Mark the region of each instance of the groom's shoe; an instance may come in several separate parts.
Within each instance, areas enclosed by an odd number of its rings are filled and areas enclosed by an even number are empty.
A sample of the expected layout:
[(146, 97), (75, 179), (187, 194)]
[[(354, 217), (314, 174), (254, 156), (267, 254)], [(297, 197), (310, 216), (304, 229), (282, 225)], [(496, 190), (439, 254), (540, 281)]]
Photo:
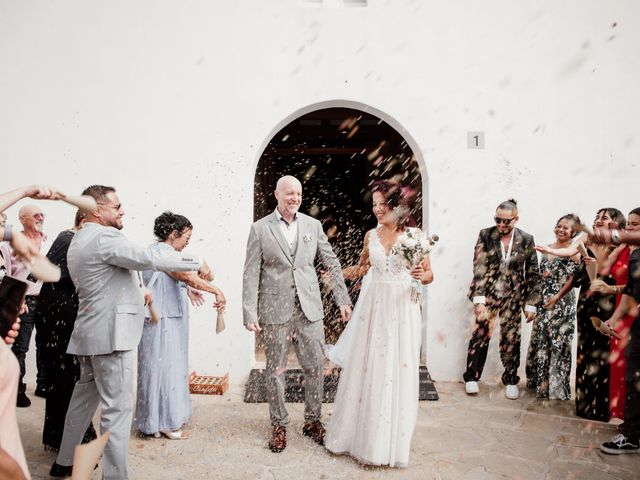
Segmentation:
[(274, 426), (269, 444), (269, 447), (272, 452), (277, 453), (281, 452), (285, 449), (287, 445), (286, 434), (286, 427), (282, 426)]
[(324, 441), (326, 430), (320, 420), (316, 420), (316, 421), (305, 423), (303, 427), (303, 434), (311, 438), (320, 445), (324, 446)]

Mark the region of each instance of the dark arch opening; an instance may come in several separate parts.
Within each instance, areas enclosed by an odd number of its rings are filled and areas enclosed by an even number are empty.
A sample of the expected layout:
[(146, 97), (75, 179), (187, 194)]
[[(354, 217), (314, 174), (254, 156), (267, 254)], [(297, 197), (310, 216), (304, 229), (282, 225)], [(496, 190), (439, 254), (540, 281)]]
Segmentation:
[[(422, 180), (416, 156), (402, 135), (381, 118), (366, 112), (351, 108), (324, 108), (303, 115), (293, 120), (274, 135), (265, 148), (257, 165), (254, 181), (254, 221), (273, 211), (277, 205), (273, 193), (277, 179), (284, 175), (293, 175), (301, 181), (303, 186), (303, 202), (301, 211), (320, 220), (343, 267), (357, 263), (365, 233), (377, 225), (371, 210), (371, 184), (380, 179), (394, 179), (402, 183), (407, 192), (413, 217), (418, 227), (422, 227)], [(328, 343), (334, 343), (344, 328), (329, 292), (323, 299), (325, 310), (325, 335)], [(351, 298), (355, 302), (360, 285), (356, 283), (349, 285)], [(256, 343), (256, 353), (260, 360), (264, 347), (259, 337)]]

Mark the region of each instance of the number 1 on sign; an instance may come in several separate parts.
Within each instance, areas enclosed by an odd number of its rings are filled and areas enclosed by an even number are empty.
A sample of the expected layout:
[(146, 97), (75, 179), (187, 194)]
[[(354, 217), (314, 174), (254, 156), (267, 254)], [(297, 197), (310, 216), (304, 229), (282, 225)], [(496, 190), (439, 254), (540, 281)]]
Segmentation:
[(468, 131), (467, 134), (467, 145), (469, 149), (484, 149), (484, 132), (478, 131)]

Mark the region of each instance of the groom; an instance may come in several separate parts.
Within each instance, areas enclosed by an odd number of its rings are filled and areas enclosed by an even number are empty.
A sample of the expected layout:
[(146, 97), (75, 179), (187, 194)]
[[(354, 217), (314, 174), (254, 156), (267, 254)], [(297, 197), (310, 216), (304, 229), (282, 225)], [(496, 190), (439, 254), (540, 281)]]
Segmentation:
[(319, 221), (298, 212), (302, 198), (302, 185), (294, 176), (284, 176), (278, 180), (275, 193), (277, 210), (252, 224), (248, 241), (243, 280), (243, 314), (245, 327), (252, 332), (264, 331), (266, 351), (266, 385), (272, 429), (269, 447), (274, 452), (282, 452), (286, 447), (286, 430), (288, 415), (284, 402), (284, 376), (289, 348), (293, 342), (299, 362), (305, 373), (305, 421), (302, 434), (310, 437), (320, 445), (324, 444), (325, 429), (321, 422), (321, 407), (323, 395), (324, 339), (323, 310), (317, 274), (314, 263), (317, 256), (332, 276), (333, 293), (343, 321), (348, 321), (351, 315), (351, 304), (344, 282), (340, 266)]

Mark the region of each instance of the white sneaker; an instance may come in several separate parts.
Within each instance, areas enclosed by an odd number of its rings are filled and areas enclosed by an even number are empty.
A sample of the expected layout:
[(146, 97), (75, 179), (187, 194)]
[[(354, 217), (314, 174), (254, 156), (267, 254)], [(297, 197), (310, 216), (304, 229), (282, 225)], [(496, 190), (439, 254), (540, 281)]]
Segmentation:
[(519, 397), (519, 389), (517, 385), (507, 385), (506, 387), (505, 394), (506, 398), (512, 400), (517, 400)]
[(479, 389), (478, 382), (474, 381), (469, 381), (465, 383), (465, 389), (466, 393), (470, 395), (474, 395), (479, 393)]

